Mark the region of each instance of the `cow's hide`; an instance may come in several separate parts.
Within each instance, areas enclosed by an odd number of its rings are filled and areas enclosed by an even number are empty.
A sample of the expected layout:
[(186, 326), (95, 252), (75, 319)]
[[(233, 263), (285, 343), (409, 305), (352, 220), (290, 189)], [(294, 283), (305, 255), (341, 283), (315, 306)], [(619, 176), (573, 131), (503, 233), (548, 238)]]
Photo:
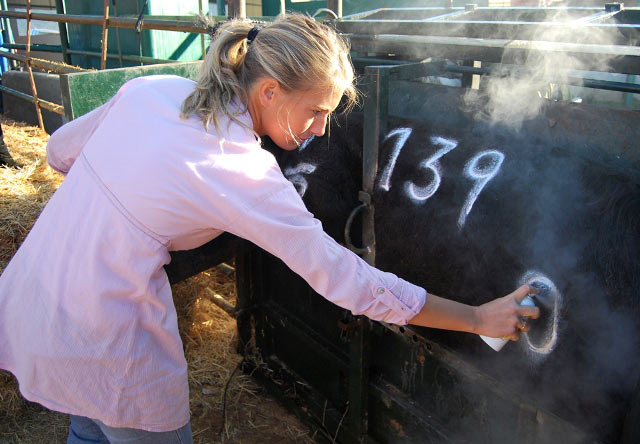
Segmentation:
[[(532, 282), (542, 290), (536, 301), (542, 312), (541, 319), (532, 322), (532, 332), (516, 344), (509, 344), (499, 355), (473, 335), (424, 329), (423, 334), (457, 352), (508, 387), (546, 409), (609, 438), (618, 436), (631, 391), (639, 374), (640, 210), (640, 186), (588, 147), (574, 147), (541, 143), (534, 135), (500, 133), (489, 128), (434, 128), (424, 121), (391, 119), (381, 147), (374, 195), (377, 266), (425, 287), (428, 291), (475, 306), (508, 293), (525, 282)], [(276, 150), (282, 170), (297, 187), (310, 211), (321, 220), (328, 234), (344, 243), (343, 230), (349, 212), (359, 204), (357, 197), (362, 181), (362, 115), (338, 116), (325, 137), (312, 139), (303, 149), (288, 153)]]

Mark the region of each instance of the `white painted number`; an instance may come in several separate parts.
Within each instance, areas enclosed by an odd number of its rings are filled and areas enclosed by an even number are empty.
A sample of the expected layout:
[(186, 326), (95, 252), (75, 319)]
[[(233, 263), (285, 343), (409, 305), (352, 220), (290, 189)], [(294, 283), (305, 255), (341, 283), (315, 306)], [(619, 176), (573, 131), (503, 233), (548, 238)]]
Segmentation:
[(307, 139), (299, 146), (298, 151), (301, 152), (304, 150), (315, 137), (315, 135), (312, 135), (311, 137)]
[(294, 167), (285, 169), (283, 173), (288, 180), (293, 183), (300, 196), (303, 197), (305, 193), (308, 186), (308, 181), (304, 178), (303, 174), (310, 174), (314, 172), (317, 166), (307, 163), (302, 163)]
[[(458, 221), (459, 229), (464, 226), (466, 219), (472, 208), (475, 201), (482, 190), (485, 186), (498, 172), (504, 159), (504, 154), (495, 150), (488, 150), (479, 153), (467, 163), (464, 171), (466, 176), (476, 182), (473, 188), (469, 194), (461, 211)], [(486, 164), (480, 165), (481, 161)]]
[(390, 187), (390, 179), (397, 159), (404, 145), (412, 132), (412, 129), (408, 128), (397, 128), (390, 132), (385, 139), (385, 141), (392, 137), (397, 135), (399, 136), (393, 149), (388, 163), (381, 175), (380, 182), (380, 187), (386, 191), (389, 191)]
[(538, 331), (535, 342), (529, 333), (524, 334), (525, 343), (530, 351), (538, 355), (549, 355), (554, 349), (558, 341), (559, 320), (563, 297), (553, 281), (543, 274), (537, 271), (532, 270), (527, 272), (521, 280), (520, 285), (524, 284), (533, 285), (537, 287), (539, 291), (535, 298), (535, 302), (538, 307), (547, 311), (549, 315), (545, 320), (545, 324), (541, 324), (542, 318), (535, 324)]
[[(488, 182), (496, 176), (500, 169), (505, 156), (502, 152), (495, 150), (486, 150), (477, 154), (466, 163), (463, 174), (475, 182), (461, 210), (458, 220), (458, 228), (462, 228), (476, 200)], [(433, 179), (425, 186), (419, 186), (409, 180), (404, 183), (404, 189), (407, 195), (414, 203), (419, 204), (423, 203), (436, 193), (440, 185), (442, 177), (440, 159), (458, 146), (458, 141), (437, 136), (430, 139), (432, 145), (439, 147), (434, 154), (420, 163), (419, 167), (431, 171)], [(399, 156), (413, 130), (409, 128), (397, 128), (388, 133), (384, 140), (386, 141), (393, 137), (397, 137), (386, 166), (380, 176), (379, 187), (388, 192), (391, 187), (391, 179)], [(313, 173), (316, 169), (315, 165), (307, 163), (301, 163), (294, 167), (285, 169), (283, 173), (294, 185), (302, 198), (309, 184), (303, 175)], [(301, 151), (305, 149), (311, 138), (300, 146)]]
[(410, 199), (416, 203), (422, 203), (431, 197), (438, 190), (441, 180), (441, 176), (439, 159), (443, 156), (457, 147), (458, 143), (457, 141), (440, 137), (431, 137), (432, 144), (443, 147), (437, 151), (429, 158), (423, 161), (420, 165), (421, 168), (431, 170), (433, 174), (433, 179), (429, 184), (423, 187), (419, 187), (410, 181), (405, 182), (405, 190)]

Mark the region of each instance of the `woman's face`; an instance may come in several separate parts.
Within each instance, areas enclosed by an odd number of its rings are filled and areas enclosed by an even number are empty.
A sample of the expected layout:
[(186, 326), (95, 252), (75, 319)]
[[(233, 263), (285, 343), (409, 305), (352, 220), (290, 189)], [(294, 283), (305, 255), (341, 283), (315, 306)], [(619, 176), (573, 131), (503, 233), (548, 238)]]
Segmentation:
[(268, 106), (264, 108), (261, 118), (261, 127), (260, 136), (267, 135), (280, 147), (286, 150), (294, 150), (307, 139), (313, 136), (320, 136), (324, 135), (328, 117), (337, 107), (343, 94), (338, 88), (327, 89), (321, 88), (299, 91), (285, 92), (279, 85), (272, 90), (264, 93), (273, 95), (269, 98)]

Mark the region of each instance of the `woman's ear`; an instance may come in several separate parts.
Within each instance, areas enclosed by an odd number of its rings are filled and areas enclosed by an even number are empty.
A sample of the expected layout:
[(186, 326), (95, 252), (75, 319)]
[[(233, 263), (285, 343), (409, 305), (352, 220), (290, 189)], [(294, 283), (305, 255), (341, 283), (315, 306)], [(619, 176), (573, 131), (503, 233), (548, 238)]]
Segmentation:
[(264, 108), (268, 108), (275, 101), (276, 97), (280, 91), (280, 84), (274, 79), (269, 77), (260, 81), (258, 88), (258, 98), (261, 104)]

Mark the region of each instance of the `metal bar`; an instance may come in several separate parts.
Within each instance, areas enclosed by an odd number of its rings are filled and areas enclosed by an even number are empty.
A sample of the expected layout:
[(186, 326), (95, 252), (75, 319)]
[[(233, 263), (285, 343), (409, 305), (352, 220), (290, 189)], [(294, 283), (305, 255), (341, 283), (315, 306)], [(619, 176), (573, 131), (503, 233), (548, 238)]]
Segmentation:
[[(175, 60), (159, 59), (143, 56), (135, 56), (123, 55), (122, 60), (147, 64), (170, 63), (176, 63), (179, 62)], [(96, 52), (80, 50), (73, 50), (69, 49), (69, 54), (81, 55), (100, 58), (102, 53)], [(121, 57), (119, 55), (107, 53), (107, 58), (115, 59), (119, 59)]]
[(349, 387), (348, 385), (349, 396), (348, 417), (351, 431), (359, 442), (365, 442), (368, 432), (368, 406), (370, 359), (371, 353), (369, 335), (370, 337), (370, 320), (364, 316), (359, 316), (360, 324), (354, 329), (350, 344)]
[(390, 80), (405, 80), (441, 74), (444, 70), (445, 62), (442, 61), (438, 62), (423, 62), (393, 66), (388, 67), (388, 69)]
[[(374, 206), (371, 200), (375, 178), (377, 174), (379, 144), (382, 137), (386, 132), (388, 109), (388, 87), (393, 67), (366, 67), (365, 72), (368, 89), (365, 99), (364, 109), (363, 146), (363, 190), (360, 194), (360, 200), (367, 205), (363, 222), (363, 242), (368, 251), (363, 255), (363, 259), (371, 265), (375, 265), (375, 249)], [(364, 315), (358, 318), (359, 323), (353, 332), (350, 344), (349, 390), (349, 419), (350, 427), (359, 442), (365, 442), (368, 431), (368, 392), (370, 365), (370, 322)]]
[(353, 63), (366, 64), (367, 66), (378, 65), (391, 65), (395, 66), (398, 65), (411, 64), (416, 62), (404, 60), (388, 59), (372, 57), (356, 56), (351, 58)]
[(363, 197), (368, 196), (369, 202), (363, 202), (369, 204), (363, 219), (363, 246), (371, 249), (363, 257), (369, 264), (375, 266), (374, 204), (370, 200), (373, 193), (374, 182), (377, 175), (379, 146), (381, 138), (386, 134), (386, 130), (388, 111), (388, 91), (390, 67), (366, 67), (365, 72), (365, 82), (369, 85), (364, 104), (363, 150)]
[[(82, 72), (86, 71), (85, 69), (73, 66), (63, 64), (43, 59), (35, 58), (32, 57), (30, 60), (32, 65), (46, 70), (58, 73), (69, 73)], [(24, 63), (26, 63), (26, 57), (22, 55), (5, 52), (0, 52), (0, 57), (6, 57), (6, 58)]]
[[(631, 108), (632, 106), (633, 98), (632, 94), (628, 93), (626, 94), (625, 95), (625, 104), (627, 108)], [(627, 75), (626, 78), (628, 84), (637, 84), (635, 75)]]
[[(469, 73), (465, 73), (462, 75), (461, 86), (464, 88), (469, 88), (472, 86), (473, 80), (473, 74)], [(469, 66), (473, 67), (475, 61), (471, 60), (464, 60), (463, 62), (463, 66)]]
[[(15, 43), (13, 33), (10, 22), (9, 18), (2, 18), (3, 29), (2, 32), (5, 37), (4, 41), (11, 44)], [(7, 0), (1, 0), (0, 4), (3, 10), (8, 10)], [(14, 69), (18, 66), (16, 62), (12, 60), (12, 66)]]
[[(568, 77), (570, 78), (563, 79), (557, 83), (579, 86), (589, 88), (623, 92), (630, 93), (640, 94), (640, 85), (620, 82), (605, 81), (601, 80), (580, 78), (574, 77)], [(552, 80), (550, 83), (554, 83)]]
[[(376, 34), (395, 34), (425, 36), (454, 36), (472, 38), (536, 40), (541, 34), (547, 40), (580, 43), (592, 43), (595, 35), (606, 37), (611, 43), (634, 46), (640, 38), (640, 24), (615, 24), (581, 23), (547, 22), (482, 21), (446, 20), (436, 17), (429, 20), (372, 20), (368, 19), (354, 20), (335, 20), (333, 24), (341, 33), (350, 34), (371, 34), (373, 28)], [(567, 32), (568, 26), (571, 26), (571, 32)]]
[[(57, 45), (35, 44), (31, 44), (31, 51), (46, 52), (55, 52), (59, 53), (63, 51), (63, 47)], [(2, 43), (1, 48), (20, 50), (26, 51), (26, 44), (18, 44)]]
[[(37, 98), (37, 102), (41, 107), (45, 109), (53, 112), (57, 114), (64, 115), (64, 107), (60, 105)], [(34, 97), (19, 91), (0, 85), (0, 91), (6, 92), (35, 104), (36, 100)]]
[[(178, 20), (170, 20), (146, 18), (141, 25), (141, 29), (177, 31), (196, 33), (203, 33), (207, 31), (201, 27), (196, 26), (192, 21)], [(102, 26), (103, 16), (89, 15), (73, 15), (42, 13), (31, 13), (32, 20), (38, 20), (58, 22), (73, 24), (84, 24)], [(132, 29), (136, 27), (137, 18), (121, 17), (112, 17), (109, 21), (109, 26), (115, 28), (123, 28)], [(0, 17), (4, 17), (22, 19), (26, 19), (26, 13), (15, 11), (0, 11)]]
[[(71, 57), (68, 53), (69, 45), (67, 27), (66, 23), (59, 22), (59, 29), (63, 59), (65, 64), (72, 65)], [(63, 14), (65, 13), (63, 0), (56, 0), (56, 10), (57, 14)]]
[(109, 10), (109, 0), (104, 0), (104, 12), (102, 26), (102, 36), (101, 47), (102, 51), (101, 58), (101, 70), (104, 70), (106, 67), (106, 59), (108, 40), (108, 32)]
[(211, 303), (212, 302), (232, 317), (236, 317), (237, 311), (236, 307), (235, 307), (224, 299), (222, 296), (216, 293), (210, 288), (205, 288), (205, 291), (210, 298)]
[[(384, 63), (393, 66), (390, 72), (392, 80), (396, 80), (413, 78), (417, 78), (429, 75), (437, 75), (445, 72), (459, 73), (469, 75), (507, 75), (520, 72), (526, 76), (530, 71), (518, 67), (505, 71), (503, 67), (498, 69), (494, 68), (485, 68), (469, 66), (449, 65), (445, 66), (439, 63), (425, 64), (413, 64), (399, 60), (395, 65), (393, 60), (358, 58), (354, 58), (355, 62), (365, 63), (371, 60), (373, 64)], [(550, 83), (580, 86), (588, 88), (640, 94), (640, 85), (629, 83), (608, 81), (571, 76), (567, 74), (563, 77), (561, 70), (558, 74), (560, 78), (552, 78), (543, 80)], [(426, 68), (423, 73), (414, 70), (422, 65)], [(413, 67), (414, 71), (404, 71)]]
[[(559, 78), (540, 79), (546, 82), (550, 83), (579, 86), (589, 88), (640, 94), (640, 85), (636, 84), (621, 82), (608, 81), (576, 77), (568, 75), (563, 76), (562, 72), (558, 72)], [(505, 71), (503, 69), (497, 70), (494, 68), (478, 68), (466, 66), (459, 66), (449, 65), (445, 67), (445, 71), (456, 73), (483, 75), (508, 75), (512, 73), (522, 72), (525, 76), (529, 72), (525, 69), (517, 68)]]
[[(176, 60), (164, 59), (160, 59), (148, 57), (133, 56), (107, 53), (107, 58), (114, 59), (119, 59), (134, 62), (140, 62), (148, 64), (165, 63), (176, 63)], [(32, 45), (32, 49), (34, 50), (45, 52), (59, 52), (62, 50), (62, 46), (48, 45)], [(70, 55), (81, 55), (95, 57), (97, 58), (101, 57), (101, 53), (89, 51), (68, 49), (67, 52)], [(11, 49), (26, 50), (26, 45), (22, 44), (12, 44), (14, 45), (4, 44), (0, 47)], [(7, 55), (4, 53), (0, 52), (0, 55)]]
[(556, 82), (552, 81), (548, 83), (555, 83), (579, 86), (587, 88), (599, 89), (629, 93), (640, 94), (640, 85), (621, 82), (606, 81), (594, 79), (590, 79), (574, 77), (568, 77)]
[(632, 74), (640, 74), (640, 47), (615, 45), (583, 44), (559, 42), (495, 39), (486, 39), (457, 37), (390, 35), (368, 35), (358, 34), (350, 36), (352, 50), (365, 53), (393, 54), (397, 56), (414, 58), (441, 57), (461, 60), (470, 59), (496, 63), (515, 63), (532, 54), (542, 57), (556, 56), (559, 70), (563, 68), (562, 63), (566, 61), (564, 68), (575, 67), (578, 60), (582, 65), (579, 69), (588, 70), (602, 70), (602, 66), (608, 66), (608, 71)]
[(222, 262), (216, 267), (219, 269), (227, 276), (231, 276), (235, 274), (236, 268), (224, 262)]
[(390, 34), (354, 34), (350, 36), (352, 42), (373, 42), (383, 46), (397, 45), (396, 47), (403, 45), (410, 45), (409, 48), (414, 49), (413, 46), (422, 45), (442, 45), (478, 48), (490, 48), (545, 52), (562, 53), (572, 53), (601, 54), (613, 57), (627, 56), (640, 57), (640, 48), (634, 46), (601, 44), (591, 44), (528, 40), (487, 39), (481, 38), (433, 36)]
[(30, 56), (31, 34), (31, 0), (26, 0), (27, 18), (27, 31), (26, 29), (27, 37), (26, 52), (25, 63), (27, 67), (29, 75), (29, 78), (34, 99), (34, 103), (39, 124), (40, 128), (44, 131), (44, 125), (39, 100), (38, 102), (37, 90), (33, 73), (31, 66)]

